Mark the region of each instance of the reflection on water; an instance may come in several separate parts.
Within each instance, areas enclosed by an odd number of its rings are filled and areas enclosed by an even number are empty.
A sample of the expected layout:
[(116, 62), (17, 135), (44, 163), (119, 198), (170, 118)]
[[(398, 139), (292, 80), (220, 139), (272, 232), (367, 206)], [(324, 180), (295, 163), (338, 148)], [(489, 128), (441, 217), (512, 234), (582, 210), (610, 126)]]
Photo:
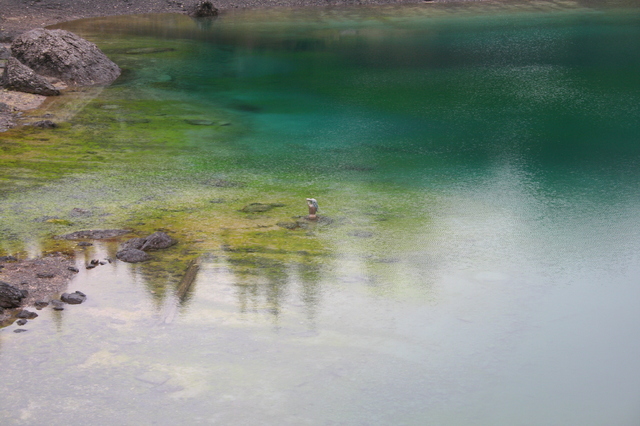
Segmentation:
[[(12, 326), (0, 330), (1, 377), (7, 390), (0, 402), (0, 417), (12, 424), (67, 423), (117, 424), (146, 423), (247, 424), (528, 424), (635, 425), (640, 421), (640, 346), (637, 342), (640, 250), (638, 81), (640, 15), (636, 6), (622, 1), (604, 7), (586, 2), (471, 3), (464, 5), (425, 5), (397, 8), (261, 11), (224, 14), (208, 25), (177, 15), (116, 17), (68, 23), (63, 26), (95, 41), (125, 70), (117, 83), (74, 104), (75, 117), (52, 133), (27, 129), (2, 135), (0, 251), (35, 256), (46, 250), (72, 250), (80, 271), (68, 288), (88, 294), (87, 302), (58, 312), (46, 308), (17, 335)], [(91, 259), (114, 259), (119, 241), (104, 241), (85, 248), (49, 236), (90, 228), (128, 228), (140, 236), (162, 229), (181, 242), (143, 264), (108, 263), (86, 270)], [(304, 221), (306, 196), (319, 199), (321, 222)], [(245, 208), (262, 202), (264, 212)]]

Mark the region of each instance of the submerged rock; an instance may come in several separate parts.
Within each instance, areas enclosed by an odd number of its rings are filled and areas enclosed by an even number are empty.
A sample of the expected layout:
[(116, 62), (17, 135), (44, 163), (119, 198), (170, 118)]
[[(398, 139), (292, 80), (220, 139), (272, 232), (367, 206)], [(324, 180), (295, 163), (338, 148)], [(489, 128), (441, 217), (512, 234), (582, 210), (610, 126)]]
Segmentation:
[(38, 315), (38, 314), (34, 312), (22, 309), (17, 315), (17, 318), (24, 319), (33, 319), (39, 316)]
[(38, 121), (33, 123), (32, 126), (35, 127), (39, 128), (48, 129), (57, 128), (58, 126), (56, 123), (50, 120), (41, 120), (43, 121)]
[(13, 41), (11, 48), (13, 55), (23, 63), (41, 75), (58, 78), (68, 84), (84, 86), (99, 85), (107, 85), (114, 81), (120, 74), (120, 68), (92, 43), (68, 31), (62, 30), (47, 30), (40, 28), (32, 30), (20, 35)]
[(285, 205), (281, 203), (272, 203), (268, 204), (260, 203), (252, 203), (244, 207), (240, 210), (243, 212), (250, 213), (265, 212), (270, 210), (276, 207), (284, 207)]
[(54, 300), (56, 299), (52, 300), (51, 301), (51, 305), (53, 309), (59, 311), (64, 310), (64, 303), (58, 300)]

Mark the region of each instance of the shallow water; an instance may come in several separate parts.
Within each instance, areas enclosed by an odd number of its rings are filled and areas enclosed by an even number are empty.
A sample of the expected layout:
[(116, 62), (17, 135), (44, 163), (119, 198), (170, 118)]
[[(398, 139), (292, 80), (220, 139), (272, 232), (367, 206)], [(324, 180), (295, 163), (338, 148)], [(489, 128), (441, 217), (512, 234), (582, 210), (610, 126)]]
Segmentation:
[[(522, 5), (493, 3), (380, 8), (256, 11), (227, 14), (210, 23), (173, 15), (102, 18), (68, 23), (62, 26), (94, 41), (125, 70), (116, 84), (100, 92), (76, 93), (77, 101), (63, 110), (54, 102), (34, 114), (74, 115), (56, 131), (18, 130), (1, 135), (0, 251), (36, 256), (47, 250), (74, 250), (81, 271), (68, 288), (88, 294), (87, 302), (58, 313), (46, 308), (17, 335), (15, 324), (0, 330), (0, 382), (5, 388), (0, 404), (2, 424), (182, 424), (234, 424), (637, 425), (640, 421), (640, 348), (637, 338), (640, 264), (639, 133), (640, 9), (622, 1), (598, 8), (579, 2), (531, 2)], [(85, 271), (89, 259), (115, 258), (117, 240), (82, 249), (48, 237), (79, 229), (128, 227), (140, 236), (162, 228), (181, 242), (144, 264), (113, 263)], [(276, 224), (293, 223), (306, 212), (304, 197), (317, 197), (325, 221), (291, 230)], [(182, 300), (175, 293), (190, 260), (198, 258), (201, 266), (194, 285)], [(255, 202), (279, 205), (264, 213), (242, 213), (242, 207)]]

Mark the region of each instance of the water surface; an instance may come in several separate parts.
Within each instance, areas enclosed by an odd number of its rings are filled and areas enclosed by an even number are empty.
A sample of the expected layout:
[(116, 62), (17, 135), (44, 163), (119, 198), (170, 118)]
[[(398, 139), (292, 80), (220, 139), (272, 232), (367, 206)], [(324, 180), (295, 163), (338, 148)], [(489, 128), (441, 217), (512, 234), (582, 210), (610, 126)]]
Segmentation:
[[(87, 293), (88, 301), (59, 313), (46, 309), (18, 335), (13, 325), (0, 330), (1, 384), (0, 417), (10, 424), (68, 423), (116, 424), (321, 424), (636, 425), (640, 420), (640, 346), (637, 339), (640, 264), (639, 133), (640, 10), (622, 1), (595, 8), (580, 2), (539, 2), (524, 4), (425, 5), (399, 8), (293, 10), (236, 12), (206, 22), (172, 14), (83, 20), (62, 25), (97, 43), (125, 72), (114, 85), (98, 92), (68, 94), (77, 100), (63, 107), (53, 101), (42, 112), (73, 117), (56, 131), (18, 130), (1, 135), (0, 250), (32, 257), (48, 250), (73, 250), (81, 271), (68, 288)], [(78, 229), (127, 227), (140, 236), (162, 228), (181, 242), (144, 264), (113, 263), (85, 271), (88, 260), (114, 258), (118, 241), (108, 241), (83, 249), (49, 237)], [(324, 221), (287, 229), (305, 214), (305, 197), (317, 197)], [(202, 263), (194, 285), (182, 299), (175, 294), (190, 259)], [(262, 214), (240, 211), (251, 202), (277, 205)]]

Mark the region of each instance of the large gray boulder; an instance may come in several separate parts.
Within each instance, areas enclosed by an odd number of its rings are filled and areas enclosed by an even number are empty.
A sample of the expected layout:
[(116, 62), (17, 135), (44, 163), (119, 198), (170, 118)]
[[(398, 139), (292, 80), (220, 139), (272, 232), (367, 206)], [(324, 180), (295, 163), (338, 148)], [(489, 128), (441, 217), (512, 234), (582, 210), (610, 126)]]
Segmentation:
[(12, 57), (8, 59), (5, 71), (0, 82), (3, 87), (11, 90), (47, 96), (55, 96), (60, 94), (59, 90), (57, 89), (43, 77), (36, 74), (33, 70), (19, 62), (17, 59)]
[(11, 285), (4, 282), (0, 282), (0, 308), (15, 308), (19, 307), (22, 301), (28, 294), (26, 290), (21, 290)]
[(58, 78), (68, 84), (79, 86), (107, 85), (114, 81), (120, 74), (120, 68), (92, 43), (68, 31), (62, 30), (47, 30), (39, 28), (29, 31), (17, 37), (11, 45), (11, 50), (14, 56), (37, 73), (45, 76)]

